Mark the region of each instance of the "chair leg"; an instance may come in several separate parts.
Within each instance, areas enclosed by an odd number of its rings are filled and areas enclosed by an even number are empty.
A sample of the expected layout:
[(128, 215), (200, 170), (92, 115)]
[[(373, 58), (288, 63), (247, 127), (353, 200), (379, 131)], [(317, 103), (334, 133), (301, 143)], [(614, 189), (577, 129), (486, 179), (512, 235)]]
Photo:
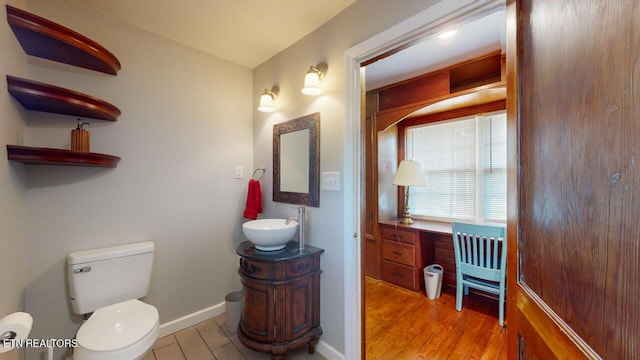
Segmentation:
[(504, 319), (505, 293), (503, 288), (499, 295), (499, 325), (502, 327), (504, 327)]
[(465, 287), (462, 283), (460, 278), (458, 278), (456, 289), (456, 308), (457, 312), (462, 310), (462, 306), (463, 288), (465, 288)]
[(464, 295), (467, 296), (469, 295), (469, 286), (464, 286)]

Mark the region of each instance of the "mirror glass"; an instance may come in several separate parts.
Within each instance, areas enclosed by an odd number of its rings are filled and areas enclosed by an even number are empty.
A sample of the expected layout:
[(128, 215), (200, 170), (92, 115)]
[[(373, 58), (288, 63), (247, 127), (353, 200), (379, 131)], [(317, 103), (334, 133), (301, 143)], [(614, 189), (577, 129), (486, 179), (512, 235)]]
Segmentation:
[(281, 191), (300, 193), (309, 193), (309, 129), (305, 129), (280, 135), (280, 178), (281, 176), (280, 187)]
[(273, 132), (273, 167), (274, 171), (273, 192), (273, 201), (318, 207), (319, 203), (319, 146), (320, 112), (274, 125)]

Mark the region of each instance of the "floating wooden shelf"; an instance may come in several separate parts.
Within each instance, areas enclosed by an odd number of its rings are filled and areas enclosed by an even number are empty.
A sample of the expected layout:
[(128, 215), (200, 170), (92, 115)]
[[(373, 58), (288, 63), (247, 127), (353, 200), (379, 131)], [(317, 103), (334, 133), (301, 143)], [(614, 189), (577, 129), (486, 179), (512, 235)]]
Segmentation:
[(63, 149), (43, 148), (12, 145), (7, 145), (7, 159), (25, 164), (52, 165), (84, 166), (101, 167), (115, 168), (120, 160), (120, 157), (104, 154), (73, 151)]
[(99, 44), (84, 36), (63, 26), (23, 10), (7, 5), (6, 4), (7, 20), (15, 35), (26, 53), (30, 55), (68, 64), (105, 73), (115, 75), (121, 67), (120, 63), (114, 55)]
[(112, 121), (116, 121), (118, 117), (121, 113), (119, 109), (113, 105), (100, 99), (78, 92), (44, 83), (28, 80), (7, 75), (7, 80), (8, 92), (27, 109), (31, 110), (62, 114), (81, 117), (98, 119)]

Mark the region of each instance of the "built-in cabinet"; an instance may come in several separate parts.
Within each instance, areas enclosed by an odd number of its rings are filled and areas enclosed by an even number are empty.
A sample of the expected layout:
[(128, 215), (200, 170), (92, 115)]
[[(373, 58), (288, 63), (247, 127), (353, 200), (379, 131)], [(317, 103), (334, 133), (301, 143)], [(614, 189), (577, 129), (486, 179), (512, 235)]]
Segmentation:
[(443, 278), (443, 287), (453, 289), (456, 285), (456, 269), (450, 223), (434, 221), (416, 220), (410, 225), (401, 224), (396, 220), (382, 220), (379, 225), (379, 230), (381, 241), (382, 264), (381, 279), (386, 282), (416, 292), (424, 291), (424, 267), (433, 264), (439, 264), (444, 268)]
[(506, 109), (505, 57), (497, 51), (436, 71), (366, 92), (366, 115), (363, 123), (365, 151), (365, 205), (363, 223), (363, 262), (365, 275), (417, 292), (424, 290), (423, 267), (437, 262), (445, 268), (443, 285), (455, 287), (455, 263), (450, 224), (428, 221), (419, 221), (410, 226), (398, 224), (399, 210), (404, 202), (405, 189), (392, 184), (395, 173), (404, 153), (404, 131), (407, 126), (428, 122), (444, 120), (477, 113)]
[(418, 231), (394, 225), (389, 225), (381, 224), (380, 228), (382, 251), (382, 268), (381, 277), (384, 281), (418, 292), (424, 289), (424, 283), (421, 276), (422, 270), (426, 265), (428, 255), (433, 255), (425, 249), (425, 244)]
[(315, 347), (322, 333), (320, 325), (320, 257), (325, 250), (308, 245), (300, 252), (297, 242), (290, 242), (284, 249), (272, 252), (258, 251), (251, 242), (247, 241), (240, 244), (236, 252), (240, 257), (239, 272), (243, 290), (241, 317), (238, 332), (238, 338), (248, 348), (258, 351), (271, 353), (272, 359), (284, 359), (286, 351), (308, 345), (310, 354), (315, 353)]
[[(109, 74), (116, 75), (121, 66), (117, 58), (111, 53), (99, 44), (72, 30), (26, 11), (6, 5), (7, 21), (26, 54)], [(103, 100), (72, 90), (48, 84), (7, 75), (7, 83), (8, 91), (25, 109), (78, 117), (109, 121), (116, 121), (121, 112), (117, 107)], [(64, 165), (85, 166), (116, 167), (120, 157), (104, 154), (57, 149), (12, 145), (7, 145), (7, 159), (27, 164)]]

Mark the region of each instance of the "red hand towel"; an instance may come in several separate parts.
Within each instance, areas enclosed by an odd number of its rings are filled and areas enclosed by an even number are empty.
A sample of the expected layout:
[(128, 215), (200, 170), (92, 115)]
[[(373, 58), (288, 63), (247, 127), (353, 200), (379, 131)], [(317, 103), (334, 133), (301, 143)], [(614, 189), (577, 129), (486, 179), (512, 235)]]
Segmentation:
[(257, 219), (257, 215), (263, 211), (262, 204), (262, 195), (261, 191), (260, 182), (256, 180), (252, 179), (249, 181), (246, 205), (243, 216), (248, 219), (252, 219), (253, 220)]
[(262, 213), (263, 211), (263, 202), (261, 190), (261, 184), (258, 180), (254, 182), (255, 190), (255, 201), (256, 209), (257, 213)]

